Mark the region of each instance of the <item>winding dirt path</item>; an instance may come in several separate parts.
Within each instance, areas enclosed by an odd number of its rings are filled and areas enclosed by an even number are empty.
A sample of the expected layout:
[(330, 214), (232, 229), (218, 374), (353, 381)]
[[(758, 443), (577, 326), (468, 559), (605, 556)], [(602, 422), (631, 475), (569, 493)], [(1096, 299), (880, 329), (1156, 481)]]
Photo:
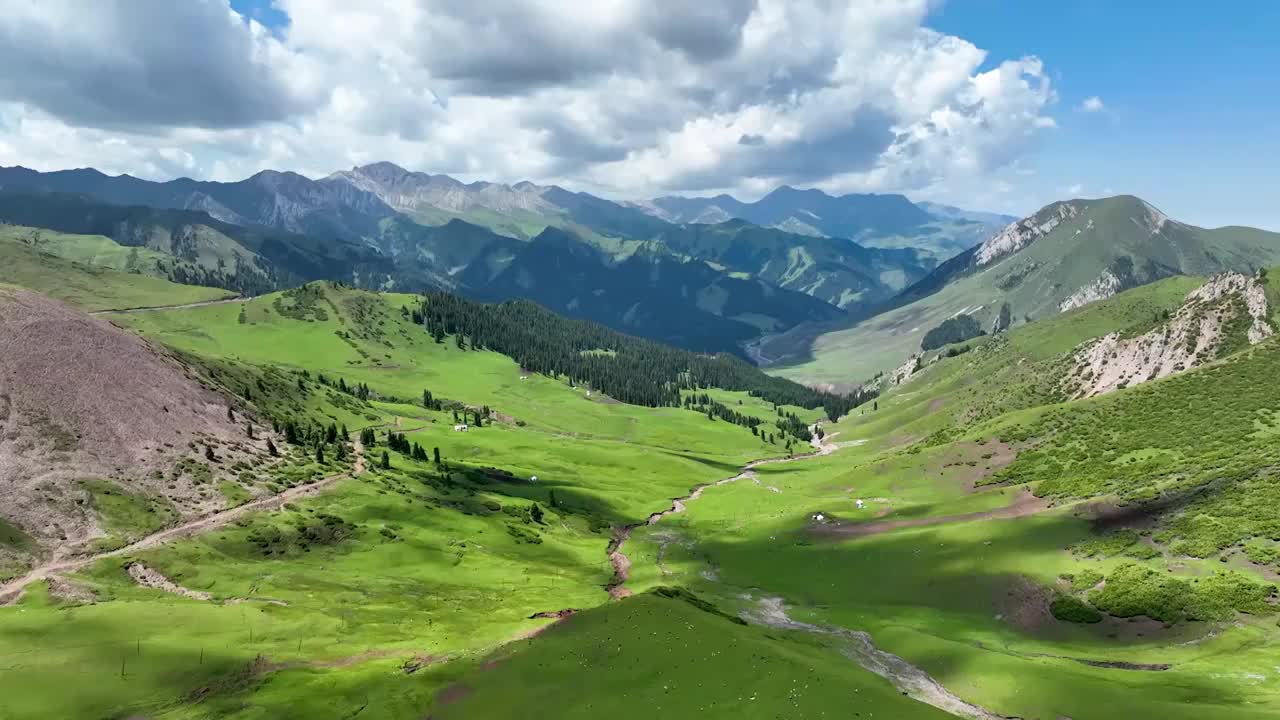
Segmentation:
[(90, 312), (91, 315), (117, 314), (129, 314), (156, 311), (175, 310), (247, 302), (253, 298), (236, 296), (222, 299), (183, 304), (112, 309), (108, 309)]
[(101, 559), (121, 556), (155, 547), (176, 540), (225, 526), (252, 512), (277, 509), (287, 503), (317, 495), (342, 479), (359, 475), (365, 471), (364, 447), (357, 439), (354, 443), (355, 460), (352, 472), (342, 472), (327, 476), (313, 483), (288, 489), (278, 494), (262, 498), (154, 533), (128, 545), (111, 551), (73, 558), (58, 559), (34, 568), (25, 574), (0, 585), (0, 606), (15, 603), (27, 586), (57, 574), (77, 571)]
[[(670, 509), (650, 514), (644, 522), (615, 528), (614, 535), (605, 552), (615, 573), (605, 589), (613, 599), (622, 599), (633, 594), (624, 586), (629, 577), (631, 561), (621, 550), (636, 528), (647, 525), (655, 525), (667, 516), (684, 512), (688, 503), (699, 499), (706, 489), (757, 477), (754, 469), (766, 465), (781, 464), (828, 455), (847, 445), (857, 444), (857, 440), (850, 443), (836, 443), (832, 440), (840, 433), (832, 433), (820, 438), (814, 437), (811, 443), (814, 451), (788, 457), (759, 459), (747, 463), (737, 475), (714, 482), (698, 485), (686, 495), (673, 499)], [(813, 432), (816, 426), (811, 426), (809, 431)]]
[(901, 657), (877, 648), (868, 633), (832, 626), (811, 624), (793, 620), (787, 615), (785, 605), (781, 598), (764, 598), (759, 601), (756, 611), (744, 613), (744, 618), (773, 628), (798, 631), (835, 637), (842, 641), (841, 653), (865, 669), (888, 680), (896, 689), (913, 699), (957, 716), (974, 720), (1018, 720), (1014, 717), (1001, 715), (957, 697), (926, 672)]

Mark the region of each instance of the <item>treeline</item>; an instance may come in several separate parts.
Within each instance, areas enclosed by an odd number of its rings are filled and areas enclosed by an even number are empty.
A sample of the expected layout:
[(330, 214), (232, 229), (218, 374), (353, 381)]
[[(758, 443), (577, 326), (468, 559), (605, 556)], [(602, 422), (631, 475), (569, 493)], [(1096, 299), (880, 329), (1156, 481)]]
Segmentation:
[(458, 348), (489, 349), (512, 357), (526, 370), (587, 385), (621, 402), (651, 407), (682, 406), (681, 392), (713, 387), (745, 392), (779, 405), (793, 405), (808, 408), (822, 407), (833, 421), (876, 395), (875, 391), (859, 390), (844, 395), (819, 391), (782, 378), (769, 376), (742, 360), (726, 354), (704, 355), (619, 333), (594, 322), (563, 318), (527, 300), (516, 300), (488, 306), (441, 292), (426, 293), (420, 308), (412, 312), (412, 318), (440, 343), (450, 334)]
[[(707, 393), (683, 395), (682, 406), (686, 409), (706, 414), (709, 419), (717, 419), (733, 423), (748, 428), (765, 442), (776, 443), (777, 433), (767, 432), (762, 426), (766, 422), (755, 416), (738, 412), (730, 407), (713, 399)], [(786, 413), (779, 407), (775, 406), (778, 416), (776, 423), (778, 433), (791, 436), (804, 442), (810, 442), (812, 435), (805, 423), (792, 413)]]

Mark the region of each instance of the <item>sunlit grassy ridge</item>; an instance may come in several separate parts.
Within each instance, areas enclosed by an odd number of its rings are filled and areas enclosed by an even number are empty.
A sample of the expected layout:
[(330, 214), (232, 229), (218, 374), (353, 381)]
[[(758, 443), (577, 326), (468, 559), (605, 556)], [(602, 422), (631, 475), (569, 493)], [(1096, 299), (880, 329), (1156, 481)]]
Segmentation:
[[(67, 235), (45, 230), (0, 226), (0, 282), (31, 288), (90, 311), (200, 302), (232, 296), (227, 290), (176, 284), (153, 274), (150, 269), (151, 252), (141, 248), (135, 253), (99, 236)], [(31, 232), (38, 233), (39, 243), (31, 244)]]

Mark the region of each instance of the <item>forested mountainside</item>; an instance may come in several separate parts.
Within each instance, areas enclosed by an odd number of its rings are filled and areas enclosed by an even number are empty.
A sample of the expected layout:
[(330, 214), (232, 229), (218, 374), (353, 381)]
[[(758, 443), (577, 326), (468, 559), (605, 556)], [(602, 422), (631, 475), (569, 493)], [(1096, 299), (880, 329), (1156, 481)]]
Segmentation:
[[(143, 246), (178, 258), (165, 264), (168, 278), (255, 293), (322, 277), (367, 287), (409, 290), (444, 288), (486, 298), (531, 297), (559, 310), (671, 342), (689, 343), (696, 334), (707, 337), (697, 347), (728, 351), (760, 334), (839, 316), (825, 304), (852, 311), (880, 304), (923, 277), (946, 255), (979, 240), (971, 227), (956, 231), (902, 199), (846, 196), (838, 215), (849, 229), (859, 222), (887, 230), (898, 215), (926, 222), (907, 234), (877, 236), (893, 250), (870, 248), (844, 237), (822, 237), (730, 221), (716, 227), (671, 223), (638, 207), (556, 187), (531, 184), (463, 183), (447, 176), (410, 172), (389, 163), (374, 163), (314, 180), (296, 174), (265, 171), (239, 182), (149, 181), (127, 176), (109, 176), (92, 169), (40, 173), (23, 168), (0, 168), (0, 193), (13, 198), (0, 214), (0, 221), (73, 233), (103, 235), (125, 245)], [(562, 281), (585, 291), (630, 285), (647, 270), (656, 278), (674, 277), (678, 282), (659, 281), (655, 293), (665, 300), (646, 309), (624, 295), (597, 304), (589, 315), (584, 296), (556, 287)], [(579, 261), (570, 276), (544, 272), (565, 260), (566, 240), (581, 247), (570, 254)], [(805, 303), (787, 291), (810, 295), (821, 303)], [(932, 246), (935, 240), (958, 243), (944, 251)], [(554, 228), (556, 243), (536, 243)], [(930, 247), (916, 250), (913, 238)], [(514, 261), (518, 270), (503, 272)]]

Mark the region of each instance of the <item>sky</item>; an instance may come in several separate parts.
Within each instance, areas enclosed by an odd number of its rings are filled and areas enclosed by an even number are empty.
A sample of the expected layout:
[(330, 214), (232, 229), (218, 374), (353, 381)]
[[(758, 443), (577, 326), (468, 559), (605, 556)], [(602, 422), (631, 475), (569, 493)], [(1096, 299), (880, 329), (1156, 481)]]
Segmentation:
[(782, 184), (843, 192), (901, 192), (915, 199), (1024, 216), (1057, 199), (1136, 193), (1179, 220), (1208, 226), (1247, 224), (1280, 230), (1280, 193), (1270, 174), (1280, 163), (1280, 45), (1267, 35), (1280, 22), (1280, 4), (1242, 0), (1213, 7), (1191, 2), (1080, 0), (679, 0), (168, 0), (0, 0), (0, 163), (46, 170), (85, 167), (161, 180), (180, 176), (233, 181), (270, 167), (316, 177), (376, 160), (471, 180), (551, 182), (617, 199), (727, 192), (749, 201)]

